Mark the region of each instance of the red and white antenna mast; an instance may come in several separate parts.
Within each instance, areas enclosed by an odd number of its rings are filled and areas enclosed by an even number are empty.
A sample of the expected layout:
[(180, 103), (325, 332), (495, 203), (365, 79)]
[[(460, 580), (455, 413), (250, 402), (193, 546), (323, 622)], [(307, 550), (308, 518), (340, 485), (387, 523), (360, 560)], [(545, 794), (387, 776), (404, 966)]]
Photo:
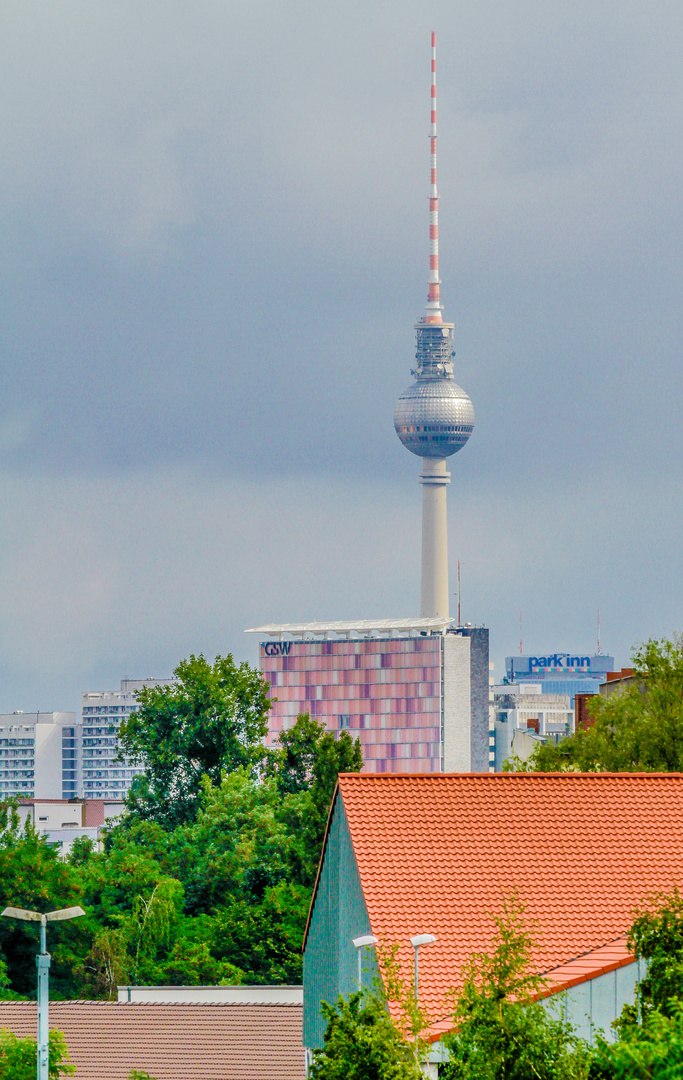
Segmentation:
[(520, 610), (519, 619), (520, 632), (519, 651), (520, 656), (523, 655), (523, 649), (522, 618), (522, 610)]
[(598, 609), (597, 616), (597, 654), (601, 656), (600, 628), (601, 630), (600, 623), (600, 609)]
[(431, 170), (429, 208), (430, 268), (428, 283), (428, 298), (425, 322), (433, 324), (442, 324), (442, 307), (440, 301), (439, 259), (438, 244), (438, 206), (437, 173), (437, 112), (436, 89), (436, 34), (432, 31), (431, 38), (431, 115), (430, 138), (430, 164)]

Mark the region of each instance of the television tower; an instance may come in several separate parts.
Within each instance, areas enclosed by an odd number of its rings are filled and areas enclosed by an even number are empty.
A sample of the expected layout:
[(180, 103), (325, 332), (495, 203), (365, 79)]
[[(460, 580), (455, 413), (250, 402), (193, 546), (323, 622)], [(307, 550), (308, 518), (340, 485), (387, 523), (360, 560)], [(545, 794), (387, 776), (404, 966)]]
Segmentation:
[(423, 459), (419, 481), (423, 485), (422, 526), (421, 615), (429, 617), (449, 616), (446, 492), (450, 479), (445, 460), (464, 446), (474, 429), (474, 411), (469, 396), (453, 379), (453, 324), (443, 322), (439, 291), (437, 157), (436, 87), (436, 34), (431, 34), (431, 120), (430, 137), (431, 173), (429, 205), (430, 266), (426, 314), (416, 322), (416, 366), (411, 372), (416, 381), (400, 395), (394, 414), (394, 424), (398, 437), (406, 448)]

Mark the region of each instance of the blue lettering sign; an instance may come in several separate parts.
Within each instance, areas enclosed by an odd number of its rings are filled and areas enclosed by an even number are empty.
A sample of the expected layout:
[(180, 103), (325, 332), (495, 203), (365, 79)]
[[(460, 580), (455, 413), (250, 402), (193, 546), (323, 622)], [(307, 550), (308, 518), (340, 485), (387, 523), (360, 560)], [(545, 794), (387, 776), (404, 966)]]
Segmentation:
[(270, 657), (283, 656), (288, 656), (291, 648), (291, 642), (269, 642), (264, 645), (264, 651), (265, 655)]
[(564, 670), (568, 668), (590, 668), (590, 656), (572, 656), (568, 654), (556, 654), (545, 656), (529, 656), (529, 666), (530, 670), (545, 668)]

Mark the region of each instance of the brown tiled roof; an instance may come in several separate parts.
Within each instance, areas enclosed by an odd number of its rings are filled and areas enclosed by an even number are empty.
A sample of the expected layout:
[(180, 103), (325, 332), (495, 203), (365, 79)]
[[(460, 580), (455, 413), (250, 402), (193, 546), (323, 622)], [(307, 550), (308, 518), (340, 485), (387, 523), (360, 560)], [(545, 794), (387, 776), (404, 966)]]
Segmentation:
[[(302, 1005), (268, 1005), (137, 1003), (70, 1001), (50, 1003), (50, 1027), (64, 1032), (72, 1063), (76, 1066), (75, 1080), (127, 1080), (131, 1069), (146, 1071), (157, 1080), (303, 1080), (305, 1073), (302, 1039)], [(9, 1030), (21, 1037), (36, 1037), (36, 1003), (0, 1002), (0, 1028)]]
[(419, 933), (434, 933), (438, 942), (420, 949), (420, 998), (435, 1018), (444, 1016), (444, 993), (456, 983), (464, 962), (476, 951), (491, 949), (494, 915), (500, 914), (503, 901), (517, 891), (540, 941), (533, 958), (537, 971), (546, 972), (605, 945), (628, 931), (634, 906), (653, 892), (683, 885), (683, 774), (521, 774), (340, 775), (339, 791), (345, 809), (372, 933), (400, 946), (399, 955), (407, 977), (411, 976), (413, 955), (408, 939)]

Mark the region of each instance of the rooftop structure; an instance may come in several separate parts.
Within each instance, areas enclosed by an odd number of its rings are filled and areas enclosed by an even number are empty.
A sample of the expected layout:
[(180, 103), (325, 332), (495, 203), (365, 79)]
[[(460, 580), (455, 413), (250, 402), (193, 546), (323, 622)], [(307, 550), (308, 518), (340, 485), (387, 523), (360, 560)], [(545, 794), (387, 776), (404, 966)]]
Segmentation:
[(99, 844), (101, 827), (124, 813), (124, 802), (114, 800), (110, 801), (74, 799), (44, 799), (18, 798), (19, 821), (23, 824), (29, 819), (35, 830), (45, 836), (50, 844), (54, 845), (62, 857), (68, 855), (75, 841), (81, 838), (88, 838)]
[(188, 1003), (222, 1003), (267, 1005), (274, 1004), (288, 1004), (301, 1005), (303, 1000), (303, 987), (299, 985), (259, 985), (237, 984), (239, 985), (151, 986), (139, 986), (119, 985), (117, 989), (119, 1002), (164, 1002), (168, 1001)]
[[(370, 934), (399, 946), (397, 955), (406, 978), (412, 978), (413, 954), (410, 937), (427, 932), (437, 938), (420, 959), (420, 1002), (435, 1019), (448, 1020), (447, 990), (458, 985), (464, 965), (474, 952), (491, 951), (495, 927), (491, 916), (502, 913), (503, 902), (517, 892), (539, 943), (531, 955), (537, 973), (551, 973), (556, 986), (596, 979), (595, 993), (584, 999), (578, 991), (569, 999), (570, 1019), (585, 1029), (585, 1013), (594, 1008), (594, 1021), (606, 1031), (625, 1001), (632, 998), (638, 970), (622, 939), (630, 927), (635, 906), (657, 891), (669, 892), (680, 879), (683, 865), (683, 774), (539, 774), (513, 773), (478, 775), (341, 775), (328, 825), (321, 865), (310, 911), (304, 946), (304, 1043), (312, 1048), (323, 1038), (318, 1003), (356, 989), (358, 974), (353, 938)], [(375, 969), (370, 961), (364, 966), (363, 985), (369, 985)]]
[(421, 615), (448, 617), (449, 609), (446, 492), (451, 477), (446, 468), (446, 459), (462, 448), (468, 440), (474, 428), (474, 409), (467, 394), (453, 379), (453, 323), (443, 322), (440, 293), (438, 234), (436, 59), (436, 36), (432, 32), (429, 220), (430, 264), (426, 313), (416, 324), (416, 367), (411, 371), (416, 380), (400, 395), (394, 414), (394, 424), (397, 435), (406, 448), (424, 460), (419, 482), (423, 485)]
[(394, 636), (443, 634), (453, 623), (448, 617), (434, 618), (395, 619), (318, 622), (278, 624), (267, 624), (259, 627), (247, 629), (245, 633), (276, 637), (281, 640), (287, 637), (304, 637), (309, 636), (313, 639), (327, 639), (331, 633), (339, 637), (369, 637), (373, 635), (388, 637)]

